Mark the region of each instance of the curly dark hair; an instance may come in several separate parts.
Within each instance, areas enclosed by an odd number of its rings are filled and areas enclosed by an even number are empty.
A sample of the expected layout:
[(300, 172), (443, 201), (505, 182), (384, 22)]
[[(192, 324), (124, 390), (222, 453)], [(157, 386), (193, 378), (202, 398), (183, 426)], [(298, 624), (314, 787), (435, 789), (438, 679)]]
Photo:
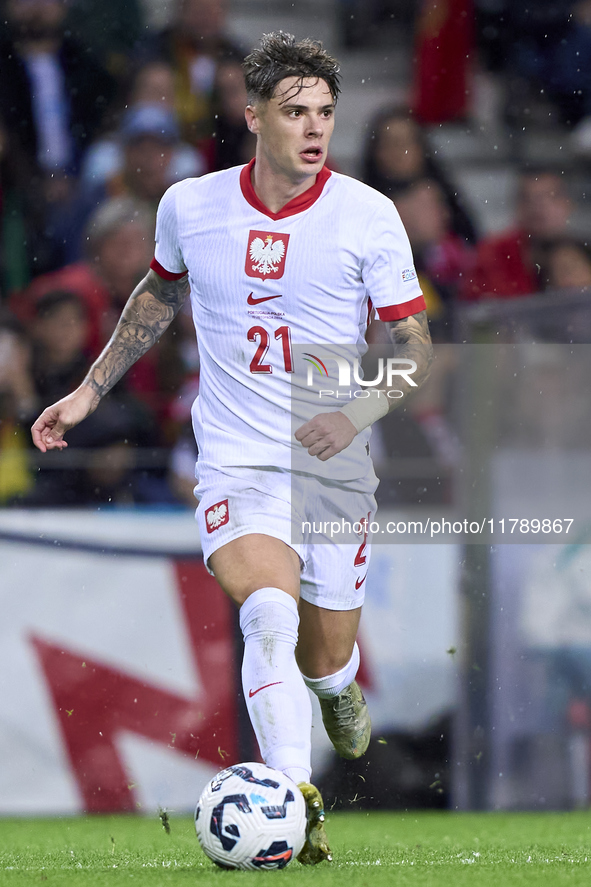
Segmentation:
[(325, 80), (335, 104), (340, 92), (340, 68), (338, 62), (327, 53), (320, 42), (307, 38), (297, 41), (293, 35), (279, 30), (262, 36), (260, 46), (251, 51), (243, 63), (245, 82), (249, 104), (254, 104), (258, 101), (271, 99), (279, 82), (287, 77), (299, 77), (299, 90), (305, 77)]

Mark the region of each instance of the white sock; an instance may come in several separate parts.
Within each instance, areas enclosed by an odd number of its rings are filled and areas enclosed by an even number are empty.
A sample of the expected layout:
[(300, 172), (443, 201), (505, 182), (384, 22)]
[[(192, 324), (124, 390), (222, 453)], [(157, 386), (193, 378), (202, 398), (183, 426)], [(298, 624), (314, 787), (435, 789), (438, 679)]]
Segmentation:
[(303, 679), (307, 687), (318, 697), (322, 699), (331, 698), (337, 695), (350, 684), (354, 680), (358, 670), (360, 662), (360, 658), (359, 649), (357, 643), (355, 642), (351, 658), (347, 664), (341, 669), (335, 673), (322, 678), (314, 679), (303, 676)]
[(267, 587), (258, 590), (249, 596), (240, 609), (240, 623), (245, 643), (242, 670), (242, 682), (247, 708), (263, 759), (267, 765), (285, 773), (296, 782), (309, 781), (311, 773), (311, 701), (295, 659), (295, 649), (298, 637), (299, 616), (296, 602), (289, 594), (277, 588)]

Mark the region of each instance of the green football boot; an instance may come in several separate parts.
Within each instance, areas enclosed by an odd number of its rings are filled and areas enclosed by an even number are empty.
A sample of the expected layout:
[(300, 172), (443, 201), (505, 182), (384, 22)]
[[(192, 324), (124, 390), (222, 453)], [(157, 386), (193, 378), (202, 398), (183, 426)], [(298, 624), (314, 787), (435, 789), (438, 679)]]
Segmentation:
[(351, 760), (357, 759), (365, 753), (368, 747), (371, 735), (371, 723), (367, 705), (362, 692), (357, 683), (354, 681), (337, 696), (326, 699), (319, 699), (323, 722), (327, 733), (336, 751), (341, 757)]
[(322, 797), (318, 789), (310, 783), (302, 782), (297, 785), (304, 797), (307, 809), (306, 841), (297, 858), (302, 865), (314, 865), (325, 860), (332, 862), (332, 858), (324, 825), (325, 818)]

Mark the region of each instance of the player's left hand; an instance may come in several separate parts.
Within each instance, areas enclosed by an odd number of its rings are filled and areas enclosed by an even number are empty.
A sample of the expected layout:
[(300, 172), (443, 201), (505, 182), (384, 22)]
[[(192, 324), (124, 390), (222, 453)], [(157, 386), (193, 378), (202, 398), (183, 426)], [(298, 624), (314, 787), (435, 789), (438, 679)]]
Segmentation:
[(322, 461), (325, 461), (344, 449), (351, 443), (357, 433), (355, 427), (345, 414), (339, 411), (319, 414), (300, 427), (295, 433), (295, 438), (306, 448), (311, 456), (315, 456)]

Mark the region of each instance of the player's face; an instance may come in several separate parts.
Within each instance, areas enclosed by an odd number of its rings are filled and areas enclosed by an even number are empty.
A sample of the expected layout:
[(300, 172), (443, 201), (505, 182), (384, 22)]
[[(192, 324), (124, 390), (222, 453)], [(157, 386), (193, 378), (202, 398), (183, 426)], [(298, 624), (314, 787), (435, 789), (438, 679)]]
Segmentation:
[(325, 163), (328, 146), (334, 127), (334, 102), (328, 86), (323, 79), (289, 77), (279, 82), (272, 99), (247, 108), (247, 122), (251, 131), (258, 136), (257, 157), (263, 158), (274, 172), (288, 178), (295, 183), (317, 174)]

